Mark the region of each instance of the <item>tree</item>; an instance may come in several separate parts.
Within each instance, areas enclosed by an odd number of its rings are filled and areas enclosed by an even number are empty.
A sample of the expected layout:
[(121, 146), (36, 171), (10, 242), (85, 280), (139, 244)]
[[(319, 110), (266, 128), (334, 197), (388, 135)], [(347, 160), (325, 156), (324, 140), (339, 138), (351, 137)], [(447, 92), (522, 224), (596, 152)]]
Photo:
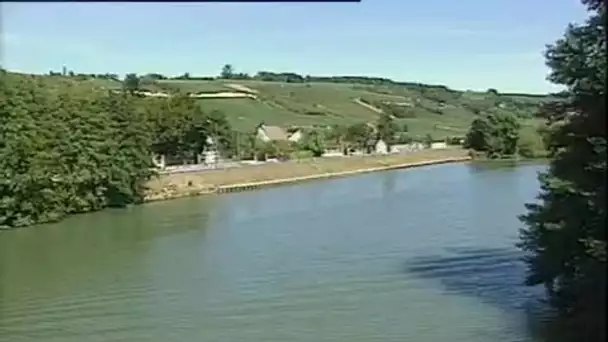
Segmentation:
[(212, 110), (206, 117), (206, 121), (209, 127), (208, 128), (209, 135), (214, 139), (214, 142), (219, 152), (222, 156), (229, 157), (236, 155), (237, 144), (236, 139), (236, 135), (231, 126), (225, 114), (218, 110)]
[(498, 112), (481, 116), (475, 119), (472, 123), (465, 139), (464, 147), (483, 153), (490, 158), (497, 158), (516, 155), (519, 137), (520, 125), (516, 116), (510, 113)]
[(520, 134), (518, 142), (518, 154), (525, 158), (535, 158), (542, 157), (546, 156), (546, 148), (543, 139), (542, 126), (536, 129), (528, 128), (520, 130)]
[(132, 94), (136, 91), (139, 90), (140, 84), (140, 79), (137, 75), (133, 73), (130, 73), (125, 76), (124, 82), (123, 80), (123, 89), (128, 92)]
[(134, 97), (129, 91), (114, 93), (62, 78), (17, 74), (0, 71), (0, 229), (18, 227), (59, 220), (70, 214), (99, 210), (110, 206), (119, 207), (142, 202), (145, 192), (145, 185), (153, 173), (152, 153), (168, 154), (183, 159), (193, 159), (207, 147), (207, 138), (212, 135), (221, 147), (232, 144), (230, 125), (221, 113), (204, 113), (196, 100), (183, 94), (164, 98)]
[(424, 138), (423, 143), (426, 148), (431, 148), (433, 143), (433, 138), (431, 134), (426, 134)]
[(319, 132), (315, 130), (312, 130), (304, 134), (303, 138), (299, 144), (300, 148), (306, 151), (310, 151), (314, 157), (318, 157), (322, 156), (325, 151), (325, 146), (323, 138)]
[(345, 134), (345, 140), (350, 143), (352, 147), (363, 150), (365, 150), (369, 147), (368, 143), (373, 134), (373, 130), (368, 124), (364, 123), (357, 123), (347, 127)]
[(221, 72), (220, 77), (224, 79), (230, 79), (233, 77), (234, 73), (233, 67), (231, 64), (227, 64), (222, 67), (222, 71)]
[(143, 196), (143, 184), (151, 174), (150, 139), (148, 121), (141, 111), (140, 99), (125, 93), (117, 95), (85, 87), (79, 88), (62, 79), (2, 73), (0, 77), (0, 155), (0, 194), (0, 228), (10, 228), (60, 220), (66, 215), (97, 210), (110, 206), (122, 206), (140, 201)]
[(605, 99), (606, 61), (606, 4), (600, 0), (583, 0), (591, 15), (583, 25), (569, 25), (564, 36), (548, 47), (546, 54), (547, 65), (552, 69), (549, 79), (554, 83), (566, 86), (568, 95), (567, 104), (550, 119), (553, 123), (549, 140), (552, 158), (548, 171), (540, 175), (541, 189), (537, 203), (527, 205), (528, 213), (520, 217), (527, 226), (521, 232), (521, 242), (518, 246), (526, 252), (528, 270), (527, 285), (545, 285), (551, 303), (559, 312), (579, 329), (576, 339), (583, 341), (605, 341), (606, 299), (606, 117)]
[(385, 113), (384, 113), (379, 116), (376, 126), (377, 134), (378, 138), (384, 141), (387, 145), (389, 149), (391, 145), (395, 144), (396, 140), (396, 136), (399, 129), (398, 125), (395, 122), (391, 116)]

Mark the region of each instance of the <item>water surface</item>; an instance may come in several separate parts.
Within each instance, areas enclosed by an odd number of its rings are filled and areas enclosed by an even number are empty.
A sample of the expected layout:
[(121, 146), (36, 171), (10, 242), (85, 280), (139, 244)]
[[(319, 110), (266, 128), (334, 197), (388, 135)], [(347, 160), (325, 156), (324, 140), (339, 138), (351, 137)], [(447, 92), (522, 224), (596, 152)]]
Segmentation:
[(483, 164), (456, 164), (387, 172), (214, 197), (183, 199), (73, 217), (63, 222), (0, 233), (0, 341), (87, 342), (91, 341), (320, 342), (364, 342), (539, 341), (533, 330), (538, 293), (522, 286), (524, 271), (515, 245), (525, 202), (532, 201), (539, 189), (536, 174), (543, 166), (494, 167)]

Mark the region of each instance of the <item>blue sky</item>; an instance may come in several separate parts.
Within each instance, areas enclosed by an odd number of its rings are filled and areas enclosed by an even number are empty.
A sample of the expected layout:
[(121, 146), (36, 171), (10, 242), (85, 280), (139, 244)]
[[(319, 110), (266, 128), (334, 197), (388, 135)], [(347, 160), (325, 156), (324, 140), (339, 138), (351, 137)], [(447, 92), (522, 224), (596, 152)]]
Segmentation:
[(444, 0), (433, 1), (395, 0), (364, 0), (359, 3), (86, 3), (1, 3), (2, 67), (11, 70), (38, 73), (61, 69), (63, 65), (76, 72), (97, 73), (111, 72), (120, 74), (157, 72), (174, 76), (188, 71), (193, 75), (217, 75), (223, 64), (230, 63), (240, 72), (254, 73), (260, 70), (287, 71), (315, 75), (362, 75), (387, 77), (395, 80), (442, 84), (458, 89), (484, 90), (491, 87), (504, 91), (541, 93), (559, 89), (544, 80), (548, 72), (542, 54), (546, 44), (560, 37), (569, 22), (582, 22), (586, 16), (579, 0)]

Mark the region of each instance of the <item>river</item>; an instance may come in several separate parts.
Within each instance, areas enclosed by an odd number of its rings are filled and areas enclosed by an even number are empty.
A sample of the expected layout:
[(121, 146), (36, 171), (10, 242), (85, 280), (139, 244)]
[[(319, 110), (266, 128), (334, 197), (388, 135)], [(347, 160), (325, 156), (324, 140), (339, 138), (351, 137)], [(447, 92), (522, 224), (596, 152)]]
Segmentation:
[(62, 222), (0, 233), (0, 342), (36, 341), (61, 342), (117, 341), (292, 342), (445, 342), (542, 341), (535, 331), (539, 292), (521, 285), (525, 272), (515, 245), (521, 224), (516, 216), (525, 212), (524, 203), (534, 200), (539, 188), (536, 174), (544, 166), (497, 167), (493, 164), (454, 164), (378, 173), (212, 197), (190, 198), (77, 216)]

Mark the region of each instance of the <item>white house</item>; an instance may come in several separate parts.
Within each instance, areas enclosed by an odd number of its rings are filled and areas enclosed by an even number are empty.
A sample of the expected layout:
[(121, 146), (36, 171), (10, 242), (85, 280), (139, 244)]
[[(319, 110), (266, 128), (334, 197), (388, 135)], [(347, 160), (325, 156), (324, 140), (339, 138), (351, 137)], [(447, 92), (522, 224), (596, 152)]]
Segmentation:
[(433, 149), (444, 149), (448, 147), (446, 142), (432, 142), (430, 148)]
[(161, 154), (157, 155), (153, 155), (152, 158), (153, 164), (154, 164), (156, 168), (163, 169), (166, 167), (166, 163), (165, 156)]
[(388, 146), (384, 140), (380, 139), (378, 139), (375, 144), (374, 147), (374, 152), (377, 154), (388, 154)]
[(268, 126), (264, 124), (260, 124), (257, 129), (257, 138), (265, 142), (276, 141), (290, 141), (295, 142), (299, 141), (302, 137), (302, 132), (298, 128), (295, 132), (290, 133), (278, 126)]
[(294, 131), (289, 135), (288, 140), (294, 142), (298, 142), (303, 136), (302, 130), (298, 129)]
[(208, 164), (206, 165), (214, 164), (218, 162), (220, 158), (218, 149), (213, 138), (207, 136), (206, 141), (207, 147), (202, 153), (197, 156), (197, 164)]

